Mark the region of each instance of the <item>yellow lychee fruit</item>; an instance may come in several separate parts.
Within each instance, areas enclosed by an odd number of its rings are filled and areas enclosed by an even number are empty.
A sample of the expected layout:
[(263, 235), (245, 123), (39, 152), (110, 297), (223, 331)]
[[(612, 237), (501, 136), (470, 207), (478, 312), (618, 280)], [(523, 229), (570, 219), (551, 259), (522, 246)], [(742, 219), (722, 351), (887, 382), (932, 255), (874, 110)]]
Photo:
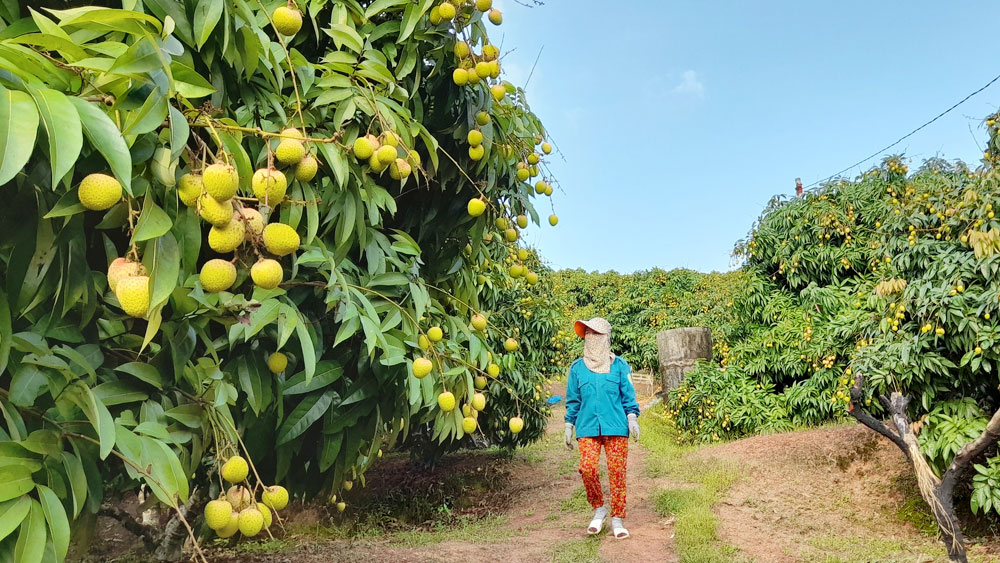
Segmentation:
[(461, 68), (457, 68), (453, 70), (453, 81), (455, 85), (460, 86), (464, 86), (469, 83), (469, 79), (470, 73), (465, 69)]
[(487, 380), (485, 376), (476, 376), (474, 379), (474, 387), (477, 389), (484, 389), (487, 384)]
[(344, 491), (348, 491), (352, 490), (353, 486), (353, 482), (349, 480), (343, 482), (343, 489)]
[(244, 223), (247, 238), (251, 238), (255, 235), (259, 237), (262, 233), (265, 225), (263, 216), (256, 209), (250, 208), (243, 208), (237, 212), (235, 217), (234, 215), (234, 220), (240, 219)]
[(483, 79), (476, 73), (475, 69), (471, 68), (467, 69), (468, 85), (474, 86), (481, 82)]
[(199, 276), (200, 281), (205, 291), (212, 293), (228, 290), (235, 282), (237, 275), (236, 266), (228, 261), (221, 259), (213, 259), (206, 262), (201, 269)]
[(278, 287), (283, 280), (283, 269), (278, 261), (271, 259), (259, 259), (251, 268), (250, 274), (253, 281), (256, 286), (262, 289), (269, 290)]
[(493, 378), (497, 378), (500, 373), (500, 367), (496, 364), (492, 363), (488, 365), (487, 370), (488, 375)]
[(518, 264), (512, 264), (508, 270), (508, 274), (513, 278), (517, 278), (522, 276), (525, 272), (525, 266)]
[(229, 538), (236, 534), (239, 530), (239, 512), (234, 510), (229, 516), (229, 519), (226, 525), (222, 528), (216, 531), (218, 537), (223, 538)]
[(416, 150), (410, 149), (407, 154), (407, 161), (411, 166), (412, 168), (416, 168), (420, 166), (421, 162), (421, 158), (419, 153)]
[(460, 59), (465, 59), (470, 55), (471, 51), (468, 43), (464, 41), (456, 41), (454, 48), (454, 52), (456, 56)]
[(233, 220), (233, 206), (231, 200), (218, 201), (206, 192), (198, 199), (198, 206), (201, 217), (210, 224), (221, 227), (226, 225)]
[(473, 217), (479, 217), (485, 212), (486, 206), (485, 202), (481, 199), (477, 198), (474, 198), (469, 201), (467, 208), (469, 215)]
[(204, 191), (202, 177), (200, 174), (186, 173), (179, 179), (177, 188), (178, 196), (182, 203), (188, 207), (192, 207), (196, 205), (198, 199)]
[(541, 145), (542, 152), (547, 155), (551, 153), (552, 149), (551, 143), (545, 142)]
[(465, 417), (462, 422), (462, 426), (463, 430), (466, 434), (470, 434), (474, 432), (478, 425), (476, 419), (471, 417)]
[(230, 487), (226, 494), (226, 499), (237, 513), (248, 507), (253, 501), (252, 493), (245, 487), (239, 485)]
[(391, 164), (397, 157), (397, 151), (396, 147), (388, 145), (384, 145), (377, 150), (378, 161), (385, 165)]
[(432, 362), (426, 358), (422, 357), (414, 360), (412, 370), (413, 375), (418, 379), (421, 379), (429, 374), (432, 370)]
[(252, 537), (258, 534), (262, 530), (264, 523), (264, 518), (262, 513), (255, 504), (252, 506), (244, 509), (240, 512), (239, 519), (239, 528), (242, 535), (248, 537)]
[(283, 372), (287, 369), (288, 361), (287, 356), (283, 353), (277, 351), (270, 354), (267, 360), (267, 365), (270, 371), (274, 374), (278, 374)]
[(367, 160), (374, 154), (375, 148), (367, 137), (358, 137), (353, 144), (353, 151), (357, 159), (362, 160)]
[(528, 219), (526, 215), (522, 214), (516, 217), (516, 221), (518, 226), (521, 228), (526, 228), (528, 224)]
[(470, 145), (475, 147), (481, 145), (483, 141), (483, 135), (481, 131), (476, 129), (472, 129), (474, 130), (470, 130), (467, 136), (467, 140)]
[(507, 338), (504, 343), (504, 347), (506, 351), (511, 352), (515, 351), (519, 348), (519, 344), (517, 340), (513, 338)]
[(492, 0), (476, 0), (475, 5), (477, 10), (482, 12), (486, 12), (492, 8)]
[(527, 168), (520, 168), (516, 171), (516, 175), (519, 181), (526, 181), (529, 179), (530, 173)]
[(419, 348), (425, 351), (429, 349), (431, 345), (430, 342), (425, 335), (420, 335), (418, 339), (418, 344)]
[(484, 59), (491, 62), (496, 61), (499, 56), (499, 48), (492, 44), (488, 44), (483, 46), (482, 51), (482, 55)]
[(540, 180), (536, 183), (535, 187), (535, 191), (537, 194), (541, 194), (545, 193), (546, 189), (546, 182), (542, 180)]
[(443, 337), (443, 331), (439, 326), (434, 326), (427, 330), (427, 335), (431, 342), (436, 342), (440, 341)]
[(410, 175), (412, 170), (410, 164), (404, 159), (397, 158), (390, 166), (389, 170), (390, 172), (390, 177), (395, 180), (402, 180), (406, 178)]
[(512, 417), (509, 422), (508, 426), (510, 431), (514, 434), (518, 434), (522, 430), (524, 426), (524, 420), (520, 417)]
[(551, 185), (547, 183), (546, 186), (545, 191), (545, 195), (550, 197), (553, 193), (553, 189)]
[(305, 147), (301, 140), (286, 138), (279, 142), (275, 150), (275, 156), (280, 163), (287, 165), (294, 165), (299, 163), (305, 157)]
[(482, 79), (486, 78), (490, 76), (492, 72), (492, 68), (488, 61), (481, 61), (476, 63), (474, 71), (478, 77), (478, 78)]
[(313, 155), (307, 155), (298, 164), (295, 169), (294, 175), (297, 180), (301, 182), (309, 182), (315, 177), (318, 171), (318, 161)]
[(230, 517), (233, 511), (232, 507), (227, 500), (218, 499), (207, 502), (204, 511), (205, 520), (210, 529), (218, 531), (226, 527), (230, 522)]
[(441, 410), (445, 412), (449, 412), (453, 410), (456, 405), (456, 401), (454, 395), (450, 392), (445, 391), (439, 394), (437, 401)]
[(276, 31), (282, 35), (287, 36), (293, 36), (300, 30), (303, 22), (301, 13), (296, 9), (286, 6), (280, 6), (272, 12), (271, 18)]
[(491, 94), (495, 101), (500, 102), (505, 98), (506, 94), (506, 90), (504, 86), (498, 84), (491, 86), (490, 90)]
[(441, 23), (442, 19), (440, 13), (439, 6), (433, 6), (428, 14), (429, 22), (435, 26)]
[(144, 318), (147, 314), (150, 303), (149, 277), (145, 275), (137, 275), (120, 279), (117, 283), (114, 292), (123, 311), (130, 316), (138, 318)]
[(484, 331), (487, 326), (487, 319), (484, 315), (480, 314), (474, 314), (471, 320), (471, 323), (474, 329), (478, 331)]
[(533, 153), (529, 154), (526, 160), (529, 165), (537, 165), (540, 160), (540, 156), (536, 153)]
[(529, 285), (535, 285), (539, 280), (538, 274), (532, 271), (528, 271), (525, 275), (525, 278)]
[(272, 523), (272, 515), (270, 510), (263, 502), (255, 503), (263, 518), (263, 528), (265, 529), (269, 528)]
[(489, 21), (495, 25), (502, 25), (502, 15), (501, 11), (496, 9), (492, 9), (489, 13), (488, 17)]
[(249, 471), (249, 465), (245, 459), (238, 455), (234, 455), (225, 462), (221, 470), (222, 477), (227, 481), (233, 483), (238, 483), (245, 480)]
[(336, 504), (336, 508), (338, 512), (344, 512), (346, 508), (346, 503), (342, 501)]
[(381, 174), (384, 170), (388, 168), (388, 164), (383, 163), (376, 152), (369, 160), (369, 165), (372, 171), (376, 173)]
[(513, 228), (507, 228), (504, 233), (505, 239), (509, 242), (514, 242), (518, 240), (519, 234), (517, 230)]
[(490, 68), (490, 77), (495, 79), (499, 77), (501, 72), (500, 61), (494, 60), (489, 62)]
[(287, 490), (283, 486), (273, 485), (275, 486), (266, 487), (261, 494), (261, 499), (264, 504), (270, 508), (276, 510), (282, 510), (287, 505), (289, 498)]
[(280, 223), (272, 223), (265, 226), (263, 233), (263, 241), (268, 252), (277, 256), (284, 256), (290, 254), (299, 248), (301, 240), (298, 234), (293, 228), (286, 224)]
[(261, 202), (271, 207), (275, 207), (281, 203), (285, 196), (287, 188), (287, 178), (282, 172), (272, 168), (263, 168), (257, 170), (254, 174), (252, 180), (252, 186), (255, 197)]
[(246, 226), (241, 221), (238, 212), (234, 212), (234, 219), (222, 227), (217, 227), (213, 226), (210, 230), (207, 238), (209, 247), (216, 252), (221, 253), (227, 253), (235, 251), (244, 241), (246, 236)]
[(400, 145), (400, 140), (398, 135), (394, 131), (388, 130), (390, 131), (384, 131), (379, 137), (381, 144), (386, 146), (397, 147)]
[(482, 159), (485, 153), (485, 148), (482, 144), (478, 146), (469, 147), (468, 152), (470, 159), (474, 161), (478, 161)]
[(549, 216), (549, 222), (551, 226), (556, 226), (558, 223), (558, 219), (557, 215), (553, 214)]
[(450, 21), (454, 19), (457, 13), (456, 8), (454, 5), (447, 2), (444, 2), (438, 6), (438, 13), (441, 18), (446, 21)]
[(477, 112), (476, 121), (479, 126), (484, 126), (490, 123), (491, 119), (489, 114), (485, 111)]
[(92, 210), (107, 210), (116, 204), (122, 197), (122, 187), (116, 178), (105, 174), (93, 173), (85, 177), (80, 183), (78, 191), (78, 198), (85, 208)]
[(202, 183), (206, 192), (219, 202), (228, 200), (236, 194), (239, 186), (239, 178), (237, 170), (232, 165), (221, 163), (215, 163), (205, 168), (202, 175)]
[(471, 402), (471, 406), (477, 411), (481, 411), (485, 409), (486, 403), (486, 398), (484, 394), (478, 392), (473, 395)]
[(292, 127), (288, 127), (290, 128), (283, 129), (280, 134), (280, 138), (289, 138), (299, 140), (305, 139), (305, 136), (302, 130)]
[(529, 258), (529, 254), (527, 249), (523, 248), (518, 248), (517, 253), (518, 259), (523, 261), (528, 259)]
[(109, 288), (113, 293), (116, 289), (117, 285), (120, 280), (128, 277), (140, 275), (146, 275), (145, 269), (141, 263), (137, 262), (133, 262), (123, 257), (119, 257), (112, 261), (108, 268), (107, 277)]

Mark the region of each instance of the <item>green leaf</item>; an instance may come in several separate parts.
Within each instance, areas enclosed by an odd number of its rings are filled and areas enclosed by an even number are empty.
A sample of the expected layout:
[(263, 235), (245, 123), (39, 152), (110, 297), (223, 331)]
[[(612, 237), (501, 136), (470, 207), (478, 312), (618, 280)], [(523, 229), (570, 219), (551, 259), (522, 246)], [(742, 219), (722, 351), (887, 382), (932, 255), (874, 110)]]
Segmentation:
[(84, 471), (82, 462), (79, 457), (70, 452), (64, 451), (62, 454), (63, 466), (71, 489), (73, 505), (73, 518), (75, 519), (80, 513), (83, 508), (88, 492), (87, 486), (88, 486), (86, 474)]
[(307, 319), (301, 317), (295, 328), (296, 333), (301, 345), (303, 366), (305, 371), (306, 381), (310, 380), (315, 373), (316, 365), (316, 355), (314, 343), (307, 327)]
[(61, 440), (59, 434), (52, 430), (43, 429), (33, 431), (25, 440), (20, 442), (20, 446), (29, 451), (38, 454), (46, 456), (57, 457), (62, 454)]
[(153, 262), (151, 270), (152, 284), (150, 307), (154, 308), (164, 304), (177, 286), (180, 269), (180, 253), (176, 239), (169, 231), (155, 239)]
[(58, 560), (65, 559), (68, 549), (70, 537), (70, 525), (64, 507), (54, 491), (43, 485), (37, 485), (40, 502), (45, 518), (48, 523), (49, 535), (52, 538)]
[(402, 43), (412, 34), (417, 24), (433, 4), (435, 0), (420, 0), (416, 3), (409, 3), (406, 8), (403, 18), (403, 23), (401, 27), (397, 43)]
[(288, 380), (284, 385), (283, 395), (287, 396), (308, 393), (327, 386), (336, 381), (343, 375), (343, 369), (341, 365), (335, 362), (327, 360), (322, 360), (317, 365), (315, 374), (307, 384), (305, 380), (305, 372), (300, 372)]
[(0, 185), (6, 184), (26, 165), (34, 148), (39, 119), (38, 112), (30, 96), (23, 92), (0, 87), (0, 153), (3, 157), (0, 161)]
[(365, 19), (370, 19), (374, 16), (393, 8), (406, 4), (411, 0), (376, 0), (369, 5), (364, 14)]
[(122, 135), (136, 136), (153, 131), (160, 127), (167, 116), (168, 110), (167, 98), (158, 86), (152, 90), (139, 110), (127, 112), (125, 126), (122, 131)]
[(171, 105), (168, 110), (168, 114), (170, 123), (170, 140), (171, 156), (175, 159), (181, 154), (190, 134), (190, 127), (186, 119), (180, 111)]
[(81, 381), (77, 381), (70, 384), (69, 388), (62, 393), (71, 400), (82, 410), (97, 434), (99, 439), (99, 455), (102, 460), (108, 456), (115, 444), (115, 427), (113, 418), (104, 404), (96, 397), (88, 386)]
[(246, 394), (247, 402), (255, 414), (259, 414), (264, 405), (263, 396), (263, 380), (260, 363), (252, 357), (241, 357), (237, 362), (238, 377), (240, 385), (240, 390)]
[(204, 427), (204, 410), (198, 405), (194, 403), (187, 403), (179, 405), (164, 412), (165, 415), (192, 429), (198, 429)]
[(38, 396), (42, 393), (48, 382), (44, 372), (36, 366), (32, 364), (22, 363), (14, 372), (10, 385), (9, 394), (10, 401), (15, 405), (23, 407), (29, 407), (33, 405)]
[(333, 38), (335, 44), (338, 48), (346, 47), (357, 53), (361, 53), (364, 46), (364, 41), (358, 33), (350, 26), (343, 24), (331, 24), (330, 28), (323, 30)]
[(4, 539), (20, 526), (22, 522), (29, 512), (31, 507), (31, 499), (27, 496), (23, 495), (16, 498), (0, 503), (0, 540)]
[(130, 362), (119, 366), (115, 368), (116, 370), (133, 376), (157, 388), (162, 388), (164, 383), (157, 369), (152, 365), (142, 362)]
[(305, 396), (288, 416), (279, 428), (276, 445), (284, 444), (298, 437), (304, 432), (317, 420), (324, 415), (331, 405), (335, 393), (332, 389), (320, 394), (314, 394)]
[(18, 465), (9, 465), (0, 467), (0, 501), (6, 501), (22, 495), (32, 490), (35, 486), (30, 470), (24, 466)]
[(45, 219), (68, 216), (84, 212), (87, 210), (78, 199), (78, 190), (70, 190), (64, 194), (59, 200), (43, 217)]
[(78, 112), (66, 96), (60, 92), (46, 88), (29, 88), (29, 92), (34, 100), (49, 141), (49, 156), (52, 173), (52, 188), (73, 168), (82, 147), (82, 126)]
[(250, 324), (245, 337), (248, 340), (268, 325), (277, 320), (281, 306), (281, 302), (276, 299), (266, 299), (250, 316)]
[(175, 452), (163, 442), (153, 438), (142, 436), (140, 438), (143, 444), (144, 460), (148, 460), (152, 466), (154, 476), (160, 484), (162, 484), (168, 493), (174, 493), (180, 497), (181, 502), (188, 502), (189, 485), (182, 466)]
[(205, 44), (222, 15), (224, 6), (223, 0), (199, 0), (194, 12), (193, 25), (196, 44), (199, 49)]
[(126, 383), (119, 381), (109, 381), (100, 384), (93, 389), (93, 394), (107, 406), (113, 406), (117, 405), (143, 401), (148, 398), (148, 394), (140, 390), (134, 388)]
[[(169, 215), (154, 202), (152, 194), (147, 193), (145, 197), (142, 211), (137, 222), (135, 231), (132, 238), (133, 243), (149, 240), (163, 235), (170, 231), (172, 223)], [(176, 241), (174, 241), (174, 246), (176, 251)]]
[(28, 516), (21, 525), (18, 539), (15, 545), (14, 560), (20, 563), (41, 563), (44, 557), (46, 541), (46, 528), (43, 510), (37, 501), (31, 499), (31, 505)]
[(4, 373), (7, 367), (13, 338), (12, 329), (12, 323), (8, 301), (6, 293), (0, 287), (0, 374)]
[(0, 442), (0, 466), (13, 465), (18, 465), (26, 467), (32, 472), (40, 470), (42, 466), (41, 462), (36, 455), (33, 454), (17, 443), (13, 442)]
[(216, 88), (212, 86), (210, 82), (204, 78), (194, 70), (179, 62), (175, 61), (171, 63), (171, 70), (174, 80), (174, 84), (179, 94), (187, 98), (197, 98), (204, 97), (216, 92)]

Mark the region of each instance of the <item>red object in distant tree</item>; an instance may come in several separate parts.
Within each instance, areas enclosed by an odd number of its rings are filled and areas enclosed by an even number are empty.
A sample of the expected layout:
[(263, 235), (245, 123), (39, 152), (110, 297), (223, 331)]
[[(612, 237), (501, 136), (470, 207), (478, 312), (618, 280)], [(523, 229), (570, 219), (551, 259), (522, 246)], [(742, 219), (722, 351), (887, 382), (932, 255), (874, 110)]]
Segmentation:
[(797, 196), (801, 196), (803, 192), (803, 187), (802, 182), (800, 178), (796, 178), (796, 188), (795, 188)]

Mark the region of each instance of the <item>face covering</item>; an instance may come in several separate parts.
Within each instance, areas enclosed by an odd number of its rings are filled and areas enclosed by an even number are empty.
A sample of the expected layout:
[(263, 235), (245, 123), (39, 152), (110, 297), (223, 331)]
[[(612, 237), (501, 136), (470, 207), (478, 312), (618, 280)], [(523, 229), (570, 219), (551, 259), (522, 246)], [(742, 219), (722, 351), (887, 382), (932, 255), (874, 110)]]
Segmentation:
[(584, 338), (584, 361), (587, 368), (596, 373), (609, 373), (612, 361), (615, 356), (611, 353), (610, 344), (610, 334), (600, 334), (592, 331), (588, 331)]

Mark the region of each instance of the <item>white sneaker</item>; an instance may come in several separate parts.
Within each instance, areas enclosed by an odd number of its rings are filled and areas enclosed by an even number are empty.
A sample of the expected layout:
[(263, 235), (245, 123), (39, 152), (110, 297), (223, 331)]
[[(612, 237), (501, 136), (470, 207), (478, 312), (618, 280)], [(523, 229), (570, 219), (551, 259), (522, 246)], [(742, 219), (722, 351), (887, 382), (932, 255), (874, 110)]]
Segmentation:
[(587, 530), (588, 534), (593, 535), (600, 533), (603, 529), (604, 524), (608, 514), (608, 511), (605, 505), (596, 509), (594, 517), (590, 523)]

